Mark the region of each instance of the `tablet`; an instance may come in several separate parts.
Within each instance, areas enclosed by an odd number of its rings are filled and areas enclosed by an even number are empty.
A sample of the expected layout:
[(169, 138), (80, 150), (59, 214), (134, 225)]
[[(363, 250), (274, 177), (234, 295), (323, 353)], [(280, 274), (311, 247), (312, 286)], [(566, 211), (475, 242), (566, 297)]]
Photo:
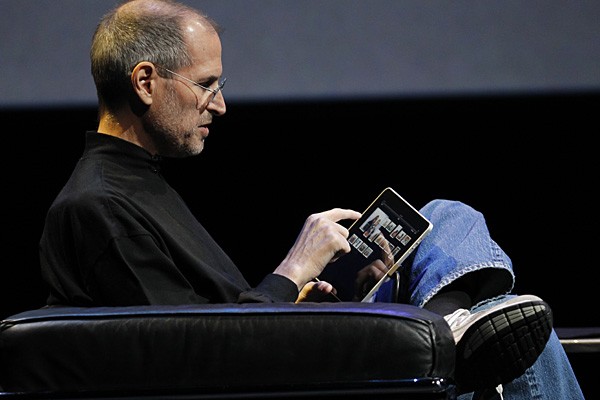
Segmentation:
[[(375, 294), (384, 282), (390, 279), (406, 258), (416, 249), (419, 244), (430, 232), (433, 226), (423, 215), (403, 198), (391, 187), (387, 187), (377, 196), (362, 214), (349, 228), (349, 235), (348, 240), (351, 246), (351, 251), (327, 267), (320, 276), (320, 280), (327, 280), (336, 288), (338, 298), (343, 301), (351, 301), (372, 302)], [(385, 272), (379, 280), (369, 282), (358, 294), (354, 284), (358, 273), (364, 268), (375, 263), (378, 264), (380, 270)]]

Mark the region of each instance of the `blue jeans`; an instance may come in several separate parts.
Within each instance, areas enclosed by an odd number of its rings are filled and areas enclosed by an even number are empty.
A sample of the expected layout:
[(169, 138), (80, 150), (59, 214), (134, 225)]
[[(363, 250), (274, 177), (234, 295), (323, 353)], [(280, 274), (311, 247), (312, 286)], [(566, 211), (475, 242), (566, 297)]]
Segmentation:
[[(480, 275), (477, 280), (478, 284), (476, 290), (471, 294), (477, 303), (471, 311), (484, 309), (504, 300), (509, 296), (514, 286), (514, 274), (511, 260), (491, 238), (483, 215), (469, 206), (457, 201), (441, 200), (434, 200), (423, 207), (420, 212), (433, 223), (433, 230), (423, 241), (413, 255), (400, 269), (400, 292), (398, 297), (401, 301), (421, 307), (444, 287), (459, 278), (475, 272)], [(553, 331), (545, 349), (535, 363), (522, 375), (502, 388), (504, 399), (544, 399), (553, 400), (584, 399), (583, 395), (566, 354), (555, 332)], [(376, 301), (389, 301), (390, 282), (381, 288), (377, 295)], [(471, 399), (473, 394), (469, 393), (458, 396), (459, 400)]]

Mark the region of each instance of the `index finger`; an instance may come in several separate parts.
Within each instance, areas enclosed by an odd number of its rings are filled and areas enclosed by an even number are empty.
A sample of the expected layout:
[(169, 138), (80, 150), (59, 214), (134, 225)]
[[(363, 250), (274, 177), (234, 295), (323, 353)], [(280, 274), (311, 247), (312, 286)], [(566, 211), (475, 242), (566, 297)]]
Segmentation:
[(329, 210), (322, 213), (322, 215), (331, 220), (335, 222), (342, 220), (355, 220), (359, 218), (362, 214), (354, 210), (348, 209), (338, 208), (334, 208)]

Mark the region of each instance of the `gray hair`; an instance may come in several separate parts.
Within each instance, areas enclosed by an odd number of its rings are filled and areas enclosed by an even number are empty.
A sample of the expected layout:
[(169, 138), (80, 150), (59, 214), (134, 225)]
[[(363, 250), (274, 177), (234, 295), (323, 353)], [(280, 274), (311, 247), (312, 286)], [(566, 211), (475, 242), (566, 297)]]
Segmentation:
[(132, 69), (141, 61), (149, 61), (173, 70), (191, 65), (191, 61), (184, 38), (183, 27), (184, 22), (191, 18), (198, 18), (208, 23), (218, 34), (222, 31), (215, 22), (200, 11), (171, 0), (130, 0), (122, 3), (102, 17), (94, 33), (90, 53), (91, 71), (96, 87), (100, 107), (114, 111), (130, 97)]

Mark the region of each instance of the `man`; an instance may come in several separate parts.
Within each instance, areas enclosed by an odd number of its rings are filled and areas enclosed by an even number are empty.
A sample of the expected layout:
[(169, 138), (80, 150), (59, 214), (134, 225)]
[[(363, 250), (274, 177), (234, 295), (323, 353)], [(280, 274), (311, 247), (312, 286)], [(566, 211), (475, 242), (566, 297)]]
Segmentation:
[[(310, 215), (283, 261), (255, 287), (250, 286), (236, 266), (198, 221), (160, 172), (161, 158), (195, 156), (202, 152), (213, 118), (225, 114), (219, 27), (208, 17), (179, 3), (161, 0), (133, 0), (122, 4), (102, 18), (94, 35), (91, 51), (92, 71), (99, 99), (98, 131), (86, 133), (86, 147), (71, 176), (49, 210), (39, 246), (43, 276), (50, 289), (48, 305), (99, 306), (241, 302), (287, 302), (313, 300), (335, 290), (329, 282), (314, 282), (326, 266), (349, 253), (348, 232), (339, 222), (359, 218), (359, 211), (337, 208)], [(482, 391), (505, 385), (519, 399), (531, 396), (519, 383), (543, 377), (548, 399), (569, 388), (572, 398), (580, 398), (576, 381), (551, 326), (552, 318), (549, 306), (536, 296), (497, 297), (510, 293), (514, 278), (509, 257), (490, 239), (482, 214), (461, 203), (436, 200), (421, 210), (435, 225), (434, 231), (420, 246), (406, 272), (407, 289), (401, 294), (404, 300), (447, 316), (457, 342), (457, 384), (461, 392)], [(485, 336), (481, 346), (467, 348), (474, 338), (492, 329), (498, 320), (506, 323)], [(479, 303), (485, 304), (475, 312), (467, 311)], [(550, 373), (541, 361), (554, 365)], [(502, 339), (511, 336), (510, 344)]]

